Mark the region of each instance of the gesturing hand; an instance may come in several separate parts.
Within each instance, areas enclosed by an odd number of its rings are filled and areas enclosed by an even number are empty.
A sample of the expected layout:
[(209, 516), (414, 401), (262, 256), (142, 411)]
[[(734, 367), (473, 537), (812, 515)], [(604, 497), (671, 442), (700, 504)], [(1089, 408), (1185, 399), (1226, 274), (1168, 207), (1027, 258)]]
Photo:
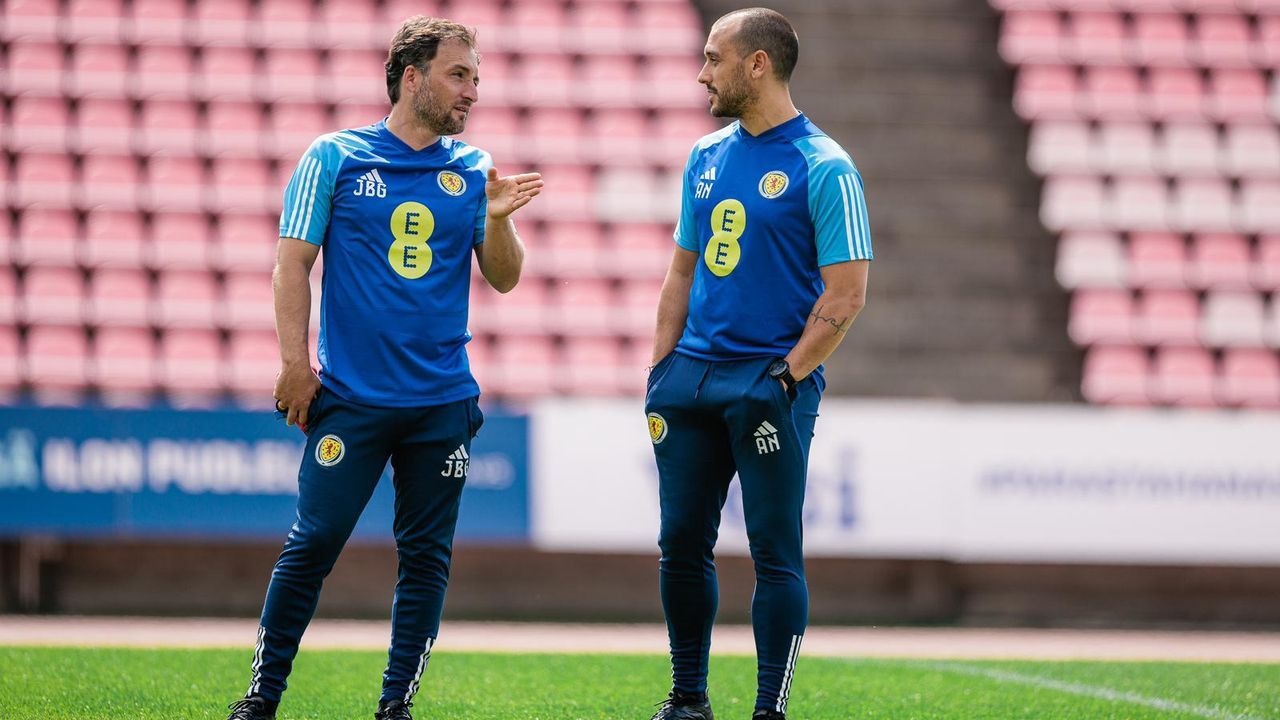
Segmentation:
[(525, 205), (540, 193), (544, 184), (540, 173), (527, 173), (499, 178), (496, 168), (489, 168), (485, 189), (488, 202), (488, 216), (494, 219), (504, 219), (512, 213)]

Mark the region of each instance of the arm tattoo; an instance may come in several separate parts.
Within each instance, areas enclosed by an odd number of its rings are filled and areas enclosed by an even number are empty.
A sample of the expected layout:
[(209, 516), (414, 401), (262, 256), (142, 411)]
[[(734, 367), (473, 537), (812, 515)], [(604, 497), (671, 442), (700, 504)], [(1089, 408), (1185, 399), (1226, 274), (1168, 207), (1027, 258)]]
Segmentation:
[(851, 318), (841, 318), (822, 316), (823, 307), (821, 305), (810, 314), (815, 324), (822, 322), (828, 323), (834, 328), (837, 333), (843, 333), (847, 331)]

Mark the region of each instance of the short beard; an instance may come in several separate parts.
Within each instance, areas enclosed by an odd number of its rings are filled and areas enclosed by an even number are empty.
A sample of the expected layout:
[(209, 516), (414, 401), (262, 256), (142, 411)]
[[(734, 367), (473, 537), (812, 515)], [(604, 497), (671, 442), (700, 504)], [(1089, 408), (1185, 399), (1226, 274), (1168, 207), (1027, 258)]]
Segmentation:
[(712, 106), (711, 114), (715, 117), (741, 118), (746, 111), (755, 103), (756, 94), (748, 87), (744, 77), (738, 77), (717, 89), (715, 97), (720, 101)]
[(451, 107), (442, 107), (437, 101), (433, 93), (424, 85), (419, 92), (413, 95), (411, 109), (420, 122), (428, 128), (432, 133), (442, 136), (459, 134), (465, 130), (466, 114), (460, 120), (453, 118)]

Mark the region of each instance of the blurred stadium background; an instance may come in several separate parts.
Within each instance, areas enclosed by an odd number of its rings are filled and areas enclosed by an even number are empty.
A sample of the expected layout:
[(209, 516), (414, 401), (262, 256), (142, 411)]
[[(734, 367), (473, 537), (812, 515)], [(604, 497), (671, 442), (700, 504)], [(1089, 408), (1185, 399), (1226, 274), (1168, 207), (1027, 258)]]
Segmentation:
[[(473, 283), (470, 353), (490, 418), (474, 449), (446, 615), (455, 618), (660, 620), (656, 580), (656, 479), (639, 406), (657, 293), (668, 259), (682, 166), (693, 140), (716, 127), (695, 80), (706, 26), (734, 6), (721, 0), (5, 0), (0, 18), (0, 394), (0, 612), (254, 616), (291, 517), (301, 435), (272, 418), (270, 394), (278, 364), (269, 281), (282, 188), (300, 153), (317, 134), (376, 121), (387, 111), (381, 65), (392, 30), (409, 14), (442, 14), (480, 29), (482, 94), (463, 138), (491, 152), (502, 171), (541, 170), (549, 191), (519, 217), (529, 261), (520, 288), (505, 297)], [(868, 308), (828, 368), (830, 384), (814, 449), (806, 523), (813, 621), (996, 624), (1274, 626), (1280, 623), (1280, 194), (1280, 4), (1278, 0), (781, 0), (773, 5), (795, 22), (803, 47), (793, 93), (800, 108), (851, 151), (865, 179), (877, 249)], [(385, 482), (321, 597), (321, 616), (386, 617), (395, 573)], [(730, 503), (722, 546), (723, 619), (744, 620), (752, 578), (739, 516)]]

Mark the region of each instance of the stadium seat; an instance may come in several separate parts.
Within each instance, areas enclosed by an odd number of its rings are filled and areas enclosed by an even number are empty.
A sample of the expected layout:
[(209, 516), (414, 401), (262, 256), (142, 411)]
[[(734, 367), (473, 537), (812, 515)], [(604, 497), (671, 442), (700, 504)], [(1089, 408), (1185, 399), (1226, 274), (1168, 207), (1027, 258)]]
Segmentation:
[(384, 96), (382, 101), (375, 103), (346, 103), (337, 105), (332, 129), (343, 129), (361, 127), (374, 124), (386, 117), (390, 109), (389, 101)]
[(1190, 34), (1188, 25), (1183, 15), (1172, 13), (1159, 13), (1147, 11), (1133, 14), (1133, 40), (1131, 45), (1133, 52), (1132, 60), (1138, 65), (1154, 67), (1179, 67), (1188, 65), (1190, 61)]
[(370, 48), (388, 43), (392, 34), (385, 30), (376, 4), (365, 0), (331, 0), (319, 6), (316, 21), (319, 45), (328, 48)]
[(1086, 115), (1110, 122), (1119, 121), (1135, 121), (1144, 117), (1141, 101), (1141, 81), (1136, 69), (1125, 66), (1104, 67), (1086, 67), (1083, 74), (1082, 93), (1079, 99), (1083, 111)]
[(80, 101), (77, 115), (78, 120), (72, 145), (81, 155), (92, 155), (101, 153), (116, 154), (125, 154), (133, 151), (134, 118), (131, 102), (118, 98), (91, 98)]
[(1206, 92), (1203, 81), (1197, 71), (1187, 68), (1155, 67), (1150, 69), (1143, 103), (1150, 119), (1161, 121), (1202, 121), (1206, 116)]
[(222, 101), (208, 104), (206, 115), (206, 122), (198, 142), (203, 154), (212, 156), (229, 155), (248, 157), (259, 157), (263, 151), (262, 140), (266, 128), (261, 107), (258, 103), (249, 101)]
[(270, 405), (276, 376), (280, 368), (279, 344), (273, 331), (237, 331), (231, 334), (228, 353), (227, 382), (229, 388), (245, 407), (258, 408)]
[(183, 213), (159, 213), (153, 216), (147, 263), (149, 267), (161, 270), (173, 270), (177, 269), (202, 270), (212, 265), (212, 242), (208, 224), (203, 215), (191, 212)]
[(1265, 77), (1260, 71), (1249, 69), (1215, 69), (1210, 73), (1208, 102), (1209, 116), (1216, 120), (1226, 122), (1249, 121), (1260, 122), (1269, 120), (1269, 111), (1267, 106), (1268, 92)]
[(1266, 317), (1264, 319), (1264, 336), (1269, 345), (1275, 348), (1280, 348), (1280, 301), (1274, 293), (1270, 302), (1267, 307)]
[(279, 233), (278, 217), (270, 214), (253, 214), (229, 213), (221, 216), (217, 235), (218, 239), (213, 248), (214, 266), (221, 270), (232, 271), (269, 272), (273, 269)]
[(554, 391), (557, 378), (560, 373), (553, 344), (549, 337), (540, 335), (529, 336), (503, 335), (498, 337), (493, 357), (492, 371), (498, 380), (499, 395), (517, 399), (527, 399), (549, 395)]
[(1099, 179), (1091, 177), (1057, 176), (1046, 179), (1041, 206), (1041, 220), (1050, 230), (1057, 231), (1068, 229), (1086, 230), (1104, 228), (1104, 187)]
[(1168, 229), (1170, 225), (1170, 200), (1167, 186), (1163, 179), (1149, 176), (1117, 177), (1112, 188), (1107, 214), (1111, 228), (1123, 230), (1156, 231)]
[(568, 26), (568, 17), (565, 11), (565, 4), (557, 0), (522, 0), (522, 2), (510, 6), (504, 15), (505, 25), (509, 43), (528, 52), (553, 52), (562, 53), (566, 46), (564, 36)]
[(143, 102), (136, 137), (136, 147), (141, 154), (191, 155), (197, 152), (199, 120), (196, 104), (183, 100), (154, 99)]
[(64, 93), (67, 74), (67, 65), (63, 48), (58, 43), (35, 40), (17, 40), (9, 44), (4, 82), (6, 93), (12, 96), (32, 95), (39, 96), (59, 96)]
[(83, 205), (92, 208), (135, 210), (141, 206), (142, 181), (138, 161), (131, 155), (107, 155), (89, 154), (84, 156), (82, 163), (79, 196)]
[(94, 272), (89, 284), (86, 321), (99, 327), (108, 326), (141, 327), (150, 325), (151, 319), (151, 291), (150, 282), (143, 271), (136, 269), (100, 269)]
[[(273, 101), (290, 100), (307, 101), (319, 98), (327, 84), (327, 78), (317, 52), (308, 48), (286, 48), (268, 47), (265, 53), (265, 62), (258, 89), (260, 99)], [(385, 90), (385, 82), (381, 85)]]
[(23, 356), (16, 327), (0, 324), (0, 401), (11, 402), (16, 396), (17, 391), (24, 379), (23, 364)]
[[(640, 78), (641, 86), (639, 102), (657, 109), (684, 108), (699, 108), (705, 112), (707, 105), (707, 90), (696, 82), (701, 62), (693, 53), (682, 53), (673, 55), (646, 55), (642, 64)], [(645, 52), (654, 52), (647, 47)]]
[(615, 395), (620, 391), (619, 370), (622, 360), (619, 342), (613, 337), (567, 337), (563, 350), (563, 363), (568, 371), (560, 374), (559, 391), (576, 395)]
[(594, 210), (596, 217), (603, 221), (622, 222), (647, 222), (656, 220), (679, 206), (680, 200), (678, 196), (665, 207), (663, 202), (658, 200), (659, 189), (655, 175), (649, 168), (632, 168), (610, 166), (603, 168), (596, 183)]
[(1169, 175), (1182, 176), (1216, 176), (1219, 172), (1219, 153), (1217, 131), (1212, 125), (1198, 123), (1175, 123), (1165, 125), (1157, 147), (1157, 159), (1158, 169)]
[(257, 6), (257, 12), (251, 24), (251, 45), (276, 48), (289, 47), (310, 48), (314, 41), (319, 39), (314, 24), (313, 4), (308, 0), (261, 0)]
[(41, 326), (29, 329), (26, 341), (26, 376), (35, 388), (37, 401), (43, 404), (70, 405), (79, 403), (79, 392), (88, 387), (90, 378), (88, 346), (84, 332), (78, 328), (49, 327)]
[(132, 0), (128, 26), (131, 42), (141, 45), (179, 45), (185, 41), (190, 22), (186, 3), (176, 3), (171, 0)]
[(228, 274), (223, 287), (223, 309), (221, 313), (224, 326), (236, 330), (272, 330), (275, 326), (275, 316), (271, 273), (264, 272), (254, 273), (237, 272)]
[(63, 208), (33, 207), (24, 211), (19, 220), (12, 249), (12, 258), (16, 263), (26, 266), (73, 266), (79, 261), (79, 244), (76, 218), (72, 212)]
[(1159, 350), (1155, 356), (1149, 390), (1152, 400), (1158, 403), (1185, 406), (1210, 407), (1216, 404), (1214, 381), (1214, 363), (1212, 355), (1204, 349), (1191, 347), (1174, 347)]
[(1280, 132), (1274, 124), (1231, 124), (1226, 127), (1225, 148), (1223, 155), (1224, 171), (1234, 176), (1257, 177), (1280, 177)]
[(1171, 224), (1175, 229), (1185, 232), (1199, 231), (1204, 232), (1224, 232), (1233, 230), (1233, 202), (1231, 186), (1228, 181), (1214, 178), (1181, 178), (1172, 196), (1171, 211)]
[(595, 181), (590, 170), (586, 166), (557, 164), (540, 167), (547, 187), (557, 187), (557, 193), (547, 193), (539, 197), (540, 202), (531, 204), (526, 210), (537, 209), (536, 216), (549, 218), (566, 217), (584, 218), (590, 217), (593, 211), (592, 204), (595, 192)]
[(202, 49), (195, 89), (200, 98), (207, 100), (247, 101), (256, 99), (259, 84), (262, 73), (255, 59), (252, 47), (227, 47), (215, 46)]
[(623, 278), (663, 278), (671, 261), (674, 245), (671, 226), (660, 223), (625, 223), (609, 225), (604, 234), (605, 243), (602, 247), (601, 265), (603, 274)]
[(133, 406), (145, 404), (156, 385), (157, 369), (157, 351), (155, 341), (150, 330), (142, 327), (99, 328), (94, 338), (92, 379), (107, 404), (114, 406)]
[(1257, 233), (1273, 232), (1280, 228), (1280, 179), (1256, 180), (1244, 181), (1241, 186), (1239, 207), (1236, 212), (1236, 223), (1238, 228), (1246, 232)]
[(268, 161), (259, 158), (241, 157), (215, 158), (212, 165), (212, 208), (219, 212), (259, 213), (277, 211), (282, 201), (281, 194), (282, 188), (277, 186)]
[(157, 155), (149, 158), (147, 164), (146, 183), (143, 189), (143, 204), (145, 208), (158, 212), (198, 212), (204, 210), (206, 184), (203, 164), (196, 157), (169, 155)]
[(1098, 289), (1082, 289), (1072, 294), (1069, 316), (1068, 334), (1078, 346), (1088, 346), (1096, 344), (1127, 344), (1133, 342), (1133, 300), (1128, 290)]
[(651, 157), (649, 149), (652, 132), (645, 111), (637, 109), (616, 109), (595, 113), (587, 127), (586, 146), (586, 155), (595, 162), (603, 164), (646, 164)]
[(587, 277), (564, 278), (553, 284), (548, 310), (552, 322), (551, 331), (567, 335), (602, 335), (612, 332), (616, 327), (617, 314), (616, 303), (610, 281), (602, 278)]
[[(523, 130), (517, 110), (513, 108), (500, 107), (485, 107), (468, 118), (465, 132), (458, 138), (490, 153), (501, 172), (505, 172), (505, 164), (513, 161), (515, 155), (530, 145), (527, 128)], [(533, 161), (535, 153), (528, 153), (527, 159)]]
[(1216, 388), (1216, 396), (1221, 404), (1251, 408), (1280, 409), (1280, 357), (1270, 350), (1254, 349), (1234, 349), (1223, 352), (1221, 371)]
[(1212, 347), (1260, 347), (1265, 344), (1263, 335), (1264, 319), (1264, 303), (1261, 295), (1251, 291), (1220, 291), (1207, 294), (1201, 321), (1201, 344)]
[(1199, 332), (1200, 310), (1196, 296), (1191, 292), (1183, 290), (1160, 289), (1144, 291), (1135, 306), (1134, 325), (1134, 337), (1138, 342), (1146, 345), (1169, 346), (1194, 346), (1199, 344)]
[(597, 223), (589, 221), (551, 221), (547, 226), (543, 236), (545, 240), (541, 252), (546, 255), (549, 267), (549, 274), (559, 277), (600, 277), (603, 264), (601, 254), (603, 244)]
[(1107, 122), (1100, 126), (1098, 132), (1098, 140), (1094, 162), (1098, 169), (1107, 174), (1121, 175), (1131, 174), (1148, 175), (1152, 173), (1156, 165), (1156, 149), (1155, 136), (1151, 126), (1145, 123), (1123, 122)]
[(1128, 64), (1133, 52), (1128, 38), (1123, 15), (1116, 12), (1083, 11), (1073, 13), (1070, 17), (1070, 37), (1067, 45), (1069, 49), (1067, 55), (1075, 63), (1083, 64), (1119, 66)]
[(1055, 266), (1057, 280), (1066, 289), (1089, 288), (1127, 288), (1128, 278), (1128, 268), (1123, 246), (1119, 238), (1114, 233), (1100, 232), (1065, 232), (1059, 242)]
[[(486, 110), (491, 110), (497, 107), (512, 104), (511, 95), (514, 91), (514, 86), (511, 56), (498, 52), (485, 52), (482, 57), (479, 69), (480, 84), (479, 89), (479, 100), (487, 105)], [(387, 98), (385, 92), (380, 97), (384, 102)], [(385, 86), (384, 82), (379, 86)]]
[(641, 397), (646, 389), (649, 367), (652, 363), (653, 344), (652, 327), (650, 331), (647, 335), (630, 338), (622, 347), (620, 361), (616, 369), (618, 386), (622, 393)]
[(1193, 61), (1202, 66), (1213, 68), (1246, 68), (1252, 66), (1252, 51), (1251, 34), (1247, 19), (1243, 14), (1204, 13), (1196, 15), (1194, 41), (1191, 46)]
[[(352, 102), (363, 103), (376, 103), (387, 99), (384, 64), (387, 53), (363, 48), (339, 48), (330, 52), (328, 76), (323, 89), (327, 99), (336, 103)], [(485, 89), (482, 79), (481, 96)], [(488, 67), (483, 67), (481, 78)], [(488, 56), (482, 64), (488, 65)], [(485, 107), (486, 112), (492, 108)]]
[(473, 282), (473, 297), (478, 294), (485, 294), (486, 298), (482, 303), (484, 318), (479, 318), (473, 313), (479, 327), (501, 333), (539, 334), (551, 331), (548, 307), (550, 294), (544, 281), (539, 278), (531, 278), (520, 284), (518, 292), (502, 295), (493, 290), (482, 280)]
[(153, 323), (165, 328), (209, 328), (217, 326), (219, 309), (216, 284), (212, 275), (203, 272), (177, 270), (160, 274), (157, 288), (156, 301), (153, 305)]
[(473, 376), (485, 393), (495, 392), (501, 386), (501, 379), (498, 374), (499, 369), (495, 367), (492, 348), (489, 337), (481, 335), (476, 335), (468, 343), (466, 347), (469, 365)]
[(4, 128), (3, 142), (13, 152), (52, 152), (61, 153), (71, 148), (72, 144), (73, 127), (66, 103), (63, 98), (24, 96), (14, 98), (10, 117), (12, 122)]
[(1028, 163), (1032, 170), (1042, 176), (1061, 174), (1085, 174), (1094, 171), (1092, 132), (1087, 123), (1075, 121), (1046, 121), (1032, 123), (1028, 145)]
[(1073, 69), (1065, 66), (1040, 66), (1033, 65), (1019, 67), (1014, 92), (1014, 106), (1018, 115), (1029, 122), (1047, 119), (1075, 119), (1081, 115), (1077, 108), (1079, 89), (1079, 81)]
[(1099, 347), (1091, 349), (1086, 356), (1083, 371), (1082, 393), (1089, 402), (1097, 404), (1142, 406), (1150, 403), (1147, 391), (1147, 376), (1150, 364), (1145, 351), (1140, 348), (1129, 346), (1114, 347)]
[(1264, 14), (1258, 17), (1258, 37), (1253, 58), (1256, 66), (1264, 68), (1280, 68), (1280, 13)]
[(594, 107), (615, 107), (632, 108), (641, 100), (640, 77), (640, 69), (634, 57), (630, 55), (612, 53), (608, 54), (600, 53), (588, 55), (584, 58), (584, 67), (579, 77), (583, 85), (585, 104)]
[(998, 50), (1002, 58), (1011, 65), (1035, 64), (1062, 64), (1070, 57), (1082, 57), (1077, 54), (1058, 13), (1046, 10), (1020, 10), (1006, 12), (1003, 16)]
[(158, 380), (178, 405), (210, 405), (223, 386), (221, 376), (224, 363), (222, 348), (218, 335), (215, 331), (206, 329), (185, 329), (166, 332), (160, 341)]
[[(448, 7), (449, 16), (454, 20), (469, 27), (477, 28), (478, 36), (484, 38), (485, 46), (498, 50), (518, 49), (515, 39), (506, 22), (506, 9), (500, 0), (469, 0), (464, 3), (451, 3)], [(417, 14), (421, 11), (414, 10), (401, 17), (400, 21), (411, 15)]]
[(21, 298), (15, 273), (11, 268), (0, 265), (0, 326), (6, 327), (15, 325), (20, 318)]
[(201, 46), (226, 46), (241, 47), (249, 45), (251, 17), (251, 0), (220, 0), (216, 2), (197, 3), (192, 7), (193, 15), (189, 39)]
[(653, 151), (655, 162), (663, 165), (683, 169), (692, 148), (697, 139), (716, 130), (719, 126), (703, 108), (672, 108), (660, 110), (657, 115), (657, 140)]
[(632, 39), (642, 39), (640, 46), (648, 52), (686, 53), (700, 48), (704, 39), (701, 21), (691, 3), (679, 2), (647, 2), (636, 5), (636, 25)]
[(196, 66), (190, 49), (181, 44), (154, 44), (138, 46), (136, 60), (137, 71), (133, 77), (131, 92), (136, 97), (148, 100), (186, 100), (196, 96)]
[(132, 211), (101, 209), (95, 209), (87, 215), (84, 239), (80, 249), (80, 259), (82, 264), (90, 268), (132, 268), (143, 267), (146, 258), (142, 215)]
[(1265, 234), (1259, 237), (1256, 261), (1251, 268), (1251, 277), (1254, 287), (1264, 291), (1280, 291), (1280, 234)]
[(563, 54), (537, 53), (522, 56), (521, 62), (516, 66), (512, 75), (513, 86), (508, 89), (508, 97), (524, 105), (543, 107), (563, 107), (572, 105), (577, 98), (575, 69), (571, 57)]
[(18, 156), (15, 166), (12, 200), (19, 206), (40, 205), (71, 207), (76, 201), (75, 189), (76, 185), (74, 165), (72, 157), (59, 153), (25, 153)]
[(55, 40), (59, 38), (59, 31), (62, 24), (58, 4), (43, 0), (12, 0), (6, 3), (3, 30), (5, 39), (44, 40)]
[(1226, 290), (1244, 290), (1250, 288), (1250, 278), (1251, 260), (1248, 240), (1243, 235), (1228, 233), (1209, 233), (1197, 235), (1192, 243), (1188, 277), (1191, 285), (1196, 288)]
[(633, 339), (641, 339), (651, 343), (656, 321), (656, 311), (663, 281), (657, 278), (638, 278), (625, 280), (621, 288), (621, 316), (620, 331)]
[(95, 44), (76, 46), (72, 57), (66, 82), (66, 89), (72, 95), (79, 98), (92, 97), (102, 97), (117, 98), (124, 96), (130, 83), (129, 61), (127, 47), (119, 44)]
[[(548, 108), (532, 108), (522, 128), (527, 135), (521, 144), (520, 156), (536, 163), (556, 162), (561, 163), (578, 163), (587, 160), (586, 126), (581, 112), (578, 108), (566, 107)], [(550, 194), (542, 199), (549, 198)]]
[(566, 44), (566, 50), (581, 52), (588, 55), (624, 51), (629, 47), (635, 23), (629, 4), (618, 2), (587, 2), (575, 4), (568, 23), (567, 32), (562, 39)]

